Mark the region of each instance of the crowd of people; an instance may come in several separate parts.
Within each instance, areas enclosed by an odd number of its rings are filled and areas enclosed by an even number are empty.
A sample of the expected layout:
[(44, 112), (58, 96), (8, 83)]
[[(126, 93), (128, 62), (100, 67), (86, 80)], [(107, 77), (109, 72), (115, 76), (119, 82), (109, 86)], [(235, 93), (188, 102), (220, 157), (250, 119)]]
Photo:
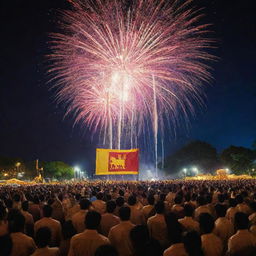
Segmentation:
[(256, 180), (248, 180), (196, 181), (173, 181), (138, 182), (118, 182), (98, 181), (63, 184), (47, 184), (12, 186), (0, 186), (0, 256), (56, 256), (199, 256), (222, 256), (226, 255), (237, 256), (256, 256)]

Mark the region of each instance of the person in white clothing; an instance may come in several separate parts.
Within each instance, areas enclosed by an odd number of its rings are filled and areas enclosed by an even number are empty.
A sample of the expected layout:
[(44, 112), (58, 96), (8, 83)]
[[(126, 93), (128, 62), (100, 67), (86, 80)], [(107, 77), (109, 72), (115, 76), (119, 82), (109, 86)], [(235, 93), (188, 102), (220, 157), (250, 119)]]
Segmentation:
[(91, 204), (91, 203), (88, 199), (82, 198), (80, 201), (79, 206), (80, 204), (80, 210), (72, 216), (72, 223), (78, 234), (84, 231), (85, 229), (85, 225), (84, 221), (87, 213), (88, 213), (89, 208)]
[(173, 225), (168, 225), (170, 239), (172, 244), (170, 247), (165, 250), (163, 256), (188, 256), (186, 250), (182, 241), (182, 225), (178, 222), (173, 219), (172, 224)]
[(194, 208), (190, 205), (192, 204), (186, 204), (184, 205), (184, 209), (185, 217), (183, 218), (178, 220), (186, 231), (193, 231), (193, 230), (198, 232), (200, 231), (199, 224), (198, 222), (193, 219)]
[(50, 248), (49, 246), (51, 239), (51, 230), (47, 227), (42, 227), (37, 230), (35, 237), (36, 244), (38, 248), (35, 251), (31, 256), (58, 256), (60, 255), (59, 250), (57, 247), (54, 247)]
[(109, 232), (108, 238), (109, 238), (111, 244), (117, 249), (119, 256), (131, 256), (133, 255), (133, 251), (132, 244), (130, 238), (130, 232), (131, 230), (135, 225), (131, 223), (130, 218), (131, 211), (129, 207), (121, 207), (119, 211), (119, 215), (121, 222), (117, 225), (111, 228)]
[(34, 230), (36, 233), (38, 229), (42, 227), (48, 227), (51, 231), (51, 246), (59, 246), (61, 238), (61, 226), (60, 222), (52, 218), (52, 207), (49, 205), (45, 205), (43, 208), (43, 215), (44, 217), (39, 220), (35, 222), (34, 229)]
[(168, 244), (168, 232), (164, 214), (165, 209), (164, 202), (162, 201), (160, 201), (156, 203), (155, 208), (156, 214), (148, 219), (147, 224), (149, 232), (151, 237), (155, 239), (164, 247), (166, 247)]
[(70, 248), (69, 251), (68, 256), (94, 256), (97, 249), (99, 247), (102, 245), (109, 244), (109, 239), (106, 237), (98, 233), (97, 229), (99, 228), (100, 223), (101, 219), (101, 215), (98, 212), (94, 211), (89, 211), (86, 216), (85, 219), (85, 224), (86, 228), (83, 232), (76, 235), (72, 237), (70, 244)]
[(215, 222), (214, 234), (215, 234), (221, 239), (223, 243), (224, 248), (225, 252), (227, 248), (227, 242), (230, 237), (234, 234), (234, 228), (233, 224), (229, 219), (225, 217), (226, 213), (226, 207), (222, 204), (218, 204), (215, 206), (216, 216), (217, 214), (217, 219)]
[(204, 213), (200, 214), (199, 219), (200, 227), (202, 235), (201, 236), (202, 244), (202, 248), (205, 256), (222, 256), (223, 252), (223, 245), (221, 239), (213, 233), (214, 225), (214, 220), (212, 216), (208, 213)]
[(116, 205), (115, 201), (111, 200), (106, 203), (106, 208), (107, 212), (106, 213), (102, 215), (100, 227), (100, 231), (102, 235), (108, 236), (110, 229), (114, 226), (120, 223), (120, 218), (113, 214), (114, 211), (116, 207)]
[(142, 213), (141, 209), (139, 209), (136, 203), (137, 200), (136, 197), (132, 195), (128, 199), (128, 206), (130, 207), (131, 211), (131, 215), (130, 219), (132, 223), (136, 225), (140, 225), (144, 223), (144, 217)]
[(96, 197), (97, 199), (92, 202), (92, 206), (94, 207), (95, 211), (99, 212), (100, 214), (104, 214), (106, 211), (106, 203), (102, 200), (103, 198), (103, 194), (104, 193), (100, 192), (98, 193), (97, 193)]
[(231, 255), (236, 255), (234, 254), (241, 255), (245, 255), (250, 251), (256, 251), (256, 238), (248, 229), (249, 225), (249, 221), (247, 216), (245, 213), (241, 212), (237, 212), (235, 216), (235, 226), (237, 230), (237, 231), (233, 236), (232, 235), (228, 241), (228, 253)]

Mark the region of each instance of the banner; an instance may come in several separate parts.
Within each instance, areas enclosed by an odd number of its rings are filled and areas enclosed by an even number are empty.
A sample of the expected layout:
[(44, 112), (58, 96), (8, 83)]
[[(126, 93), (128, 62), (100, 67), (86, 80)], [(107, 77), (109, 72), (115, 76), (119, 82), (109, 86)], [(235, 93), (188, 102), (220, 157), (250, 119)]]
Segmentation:
[(96, 175), (125, 174), (138, 174), (139, 162), (139, 150), (137, 149), (126, 150), (104, 149), (100, 148), (96, 149)]

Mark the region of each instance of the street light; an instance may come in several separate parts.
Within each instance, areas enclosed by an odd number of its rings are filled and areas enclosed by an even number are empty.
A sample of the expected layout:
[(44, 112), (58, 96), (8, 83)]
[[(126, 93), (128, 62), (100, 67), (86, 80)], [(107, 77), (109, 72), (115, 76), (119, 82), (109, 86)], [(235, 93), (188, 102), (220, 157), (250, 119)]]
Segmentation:
[(81, 171), (79, 167), (77, 166), (74, 167), (75, 174), (75, 178), (79, 177), (78, 176), (78, 174), (80, 179), (80, 173)]
[(198, 168), (197, 167), (193, 167), (192, 170), (196, 176), (197, 173), (198, 175)]
[(187, 168), (183, 168), (183, 172), (186, 178), (187, 172)]

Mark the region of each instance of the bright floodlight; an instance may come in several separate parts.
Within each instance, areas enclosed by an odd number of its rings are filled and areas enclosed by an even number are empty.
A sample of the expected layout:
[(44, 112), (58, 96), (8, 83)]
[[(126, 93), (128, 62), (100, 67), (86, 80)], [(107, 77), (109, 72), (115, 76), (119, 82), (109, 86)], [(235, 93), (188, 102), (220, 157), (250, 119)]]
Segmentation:
[(74, 167), (75, 172), (80, 172), (80, 168), (77, 166)]

